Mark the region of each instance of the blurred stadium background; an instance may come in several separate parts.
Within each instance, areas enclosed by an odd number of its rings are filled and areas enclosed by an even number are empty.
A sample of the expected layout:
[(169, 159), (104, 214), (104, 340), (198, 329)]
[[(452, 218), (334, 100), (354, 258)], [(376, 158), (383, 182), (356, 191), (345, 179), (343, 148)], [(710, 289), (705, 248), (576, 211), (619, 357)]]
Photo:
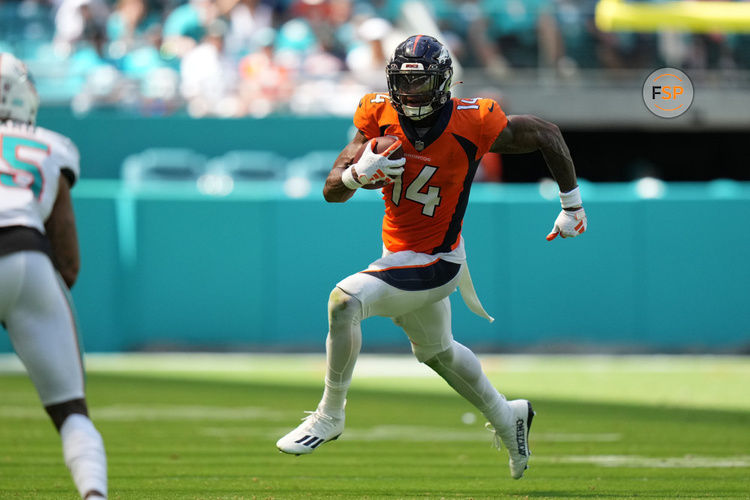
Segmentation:
[[(495, 97), (509, 114), (534, 113), (561, 126), (575, 160), (592, 229), (580, 240), (548, 243), (543, 240), (558, 211), (556, 190), (539, 155), (485, 157), (464, 226), (474, 281), (486, 307), (499, 321), (490, 326), (454, 302), (454, 335), (480, 352), (746, 352), (750, 349), (749, 262), (750, 168), (746, 151), (750, 118), (750, 14), (721, 16), (723, 9), (750, 7), (746, 2), (705, 2), (712, 10), (675, 18), (620, 15), (622, 6), (680, 8), (681, 2), (626, 2), (582, 0), (440, 0), (436, 1), (266, 0), (27, 0), (0, 2), (0, 49), (24, 58), (34, 75), (43, 103), (37, 123), (70, 136), (81, 149), (83, 178), (73, 192), (82, 250), (82, 274), (74, 292), (87, 351), (323, 351), (327, 295), (336, 282), (379, 256), (381, 204), (378, 193), (361, 192), (346, 206), (324, 204), (319, 189), (334, 157), (352, 133), (351, 116), (362, 93), (386, 90), (383, 63), (395, 44), (413, 32), (432, 33), (448, 44), (460, 69), (454, 95)], [(646, 75), (663, 66), (681, 67), (692, 79), (696, 96), (689, 111), (677, 119), (658, 119), (645, 108), (641, 94)], [(408, 353), (408, 342), (391, 322), (376, 317), (365, 324), (364, 351)], [(12, 351), (6, 336), (0, 336), (0, 352)], [(571, 317), (570, 302), (581, 305)]]

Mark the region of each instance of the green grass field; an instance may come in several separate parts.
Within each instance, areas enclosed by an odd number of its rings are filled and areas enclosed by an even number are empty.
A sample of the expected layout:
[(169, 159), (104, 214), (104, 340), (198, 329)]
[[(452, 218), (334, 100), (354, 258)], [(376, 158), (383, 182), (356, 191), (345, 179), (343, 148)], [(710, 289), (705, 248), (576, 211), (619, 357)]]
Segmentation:
[[(104, 436), (109, 457), (110, 499), (468, 498), (750, 498), (750, 359), (735, 357), (572, 357), (517, 356), (483, 357), (482, 362), (496, 385), (510, 398), (529, 397), (537, 412), (530, 439), (533, 455), (525, 478), (515, 482), (508, 475), (507, 456), (494, 450), (479, 414), (426, 368), (407, 357), (361, 357), (349, 397), (346, 430), (338, 441), (321, 446), (313, 455), (298, 457), (279, 454), (274, 440), (298, 423), (303, 411), (313, 409), (322, 391), (323, 356), (139, 355), (89, 357), (88, 397), (94, 420)], [(35, 392), (12, 358), (1, 357), (0, 368), (0, 498), (77, 499), (62, 458), (58, 438), (37, 400)]]

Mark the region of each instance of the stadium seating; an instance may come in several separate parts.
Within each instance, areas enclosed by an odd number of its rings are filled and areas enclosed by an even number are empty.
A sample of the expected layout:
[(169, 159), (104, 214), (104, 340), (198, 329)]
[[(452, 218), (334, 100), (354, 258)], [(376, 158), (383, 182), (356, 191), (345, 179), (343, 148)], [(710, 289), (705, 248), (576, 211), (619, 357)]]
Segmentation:
[(287, 175), (289, 178), (302, 177), (314, 182), (319, 181), (324, 181), (327, 177), (335, 160), (340, 152), (337, 150), (319, 150), (317, 151), (312, 151), (300, 157), (291, 160), (287, 167)]
[(128, 156), (121, 165), (121, 177), (129, 187), (139, 187), (151, 182), (199, 182), (204, 177), (231, 179), (231, 184), (244, 183), (248, 186), (253, 183), (279, 182), (291, 179), (303, 179), (308, 182), (321, 183), (325, 181), (335, 160), (339, 154), (339, 150), (315, 150), (290, 160), (274, 152), (266, 150), (232, 150), (222, 155), (209, 159), (189, 148), (150, 148), (141, 152)]
[(182, 148), (152, 148), (127, 157), (123, 163), (121, 173), (122, 178), (129, 186), (136, 186), (145, 181), (187, 181), (194, 182), (205, 172), (206, 164), (206, 157), (190, 149)]
[(275, 152), (259, 150), (233, 150), (219, 157), (213, 158), (207, 163), (206, 168), (208, 174), (221, 175), (229, 175), (235, 182), (252, 181), (275, 181), (284, 179), (288, 160)]

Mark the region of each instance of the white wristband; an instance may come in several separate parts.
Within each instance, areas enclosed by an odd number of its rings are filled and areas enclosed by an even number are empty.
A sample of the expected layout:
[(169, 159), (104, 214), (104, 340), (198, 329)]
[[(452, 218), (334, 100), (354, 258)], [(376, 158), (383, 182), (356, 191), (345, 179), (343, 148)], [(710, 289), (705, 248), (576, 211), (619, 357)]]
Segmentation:
[(342, 181), (345, 186), (350, 189), (355, 190), (362, 186), (359, 181), (355, 179), (352, 173), (352, 165), (348, 166), (342, 174)]
[(561, 205), (563, 209), (568, 208), (582, 206), (582, 199), (580, 193), (579, 187), (577, 185), (574, 189), (566, 193), (560, 193)]

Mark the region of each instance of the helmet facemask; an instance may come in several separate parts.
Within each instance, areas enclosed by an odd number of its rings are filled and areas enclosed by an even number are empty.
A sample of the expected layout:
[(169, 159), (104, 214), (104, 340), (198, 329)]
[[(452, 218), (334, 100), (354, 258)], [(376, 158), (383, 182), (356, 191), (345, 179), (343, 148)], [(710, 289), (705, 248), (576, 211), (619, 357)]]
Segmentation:
[(450, 89), (453, 72), (451, 58), (446, 48), (432, 37), (417, 35), (410, 38), (398, 46), (386, 69), (388, 86), (392, 105), (398, 113), (412, 120), (421, 120), (433, 114), (444, 106), (450, 98)]
[(451, 70), (445, 70), (443, 74), (437, 72), (406, 70), (389, 70), (387, 75), (392, 103), (401, 108), (402, 114), (413, 120), (420, 120), (430, 115), (445, 104), (450, 96), (447, 88), (450, 84)]

